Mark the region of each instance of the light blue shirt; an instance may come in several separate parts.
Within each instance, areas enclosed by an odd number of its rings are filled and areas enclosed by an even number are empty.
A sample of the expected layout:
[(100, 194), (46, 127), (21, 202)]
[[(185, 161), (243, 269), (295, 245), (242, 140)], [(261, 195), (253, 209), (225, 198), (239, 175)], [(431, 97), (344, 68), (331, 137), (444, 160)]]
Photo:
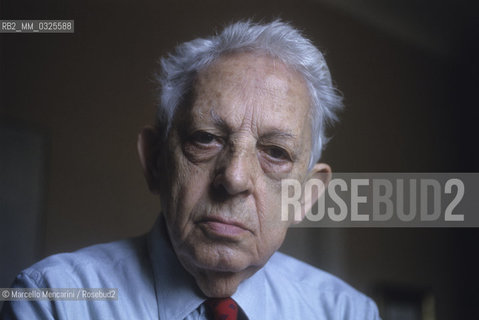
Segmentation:
[[(61, 288), (118, 288), (118, 300), (110, 300), (50, 301), (46, 300), (5, 302), (0, 319), (14, 319), (165, 319), (172, 320), (189, 319), (206, 319), (204, 305), (205, 297), (197, 287), (193, 278), (179, 263), (159, 221), (149, 234), (141, 237), (88, 247), (72, 253), (57, 254), (42, 260), (18, 275), (14, 283), (14, 287)], [(379, 319), (377, 308), (373, 301), (334, 276), (281, 253), (275, 253), (264, 267), (248, 279), (242, 282), (232, 297), (250, 320), (277, 319)]]

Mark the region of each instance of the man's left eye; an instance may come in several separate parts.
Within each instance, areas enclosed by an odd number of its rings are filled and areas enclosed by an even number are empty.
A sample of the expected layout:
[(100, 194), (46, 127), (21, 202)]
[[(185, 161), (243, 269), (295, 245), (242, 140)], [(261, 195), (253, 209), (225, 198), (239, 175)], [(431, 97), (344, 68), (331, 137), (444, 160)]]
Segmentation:
[(265, 149), (265, 153), (272, 158), (276, 159), (277, 160), (290, 160), (290, 157), (287, 151), (282, 148), (275, 146), (270, 146), (272, 147), (268, 147)]
[(203, 144), (207, 144), (211, 143), (218, 138), (214, 135), (207, 132), (201, 131), (197, 131), (199, 132), (195, 132), (191, 137), (191, 141), (196, 143)]

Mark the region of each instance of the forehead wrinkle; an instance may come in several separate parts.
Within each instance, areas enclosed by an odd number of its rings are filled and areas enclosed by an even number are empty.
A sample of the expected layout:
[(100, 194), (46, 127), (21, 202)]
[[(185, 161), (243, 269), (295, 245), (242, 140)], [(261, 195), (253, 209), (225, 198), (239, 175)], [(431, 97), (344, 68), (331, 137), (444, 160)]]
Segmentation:
[(266, 79), (269, 75), (263, 76), (255, 72), (251, 72), (242, 78), (241, 85), (240, 87), (235, 87), (234, 90), (239, 97), (238, 101), (241, 104), (235, 107), (240, 108), (244, 111), (235, 114), (238, 118), (235, 119), (239, 125), (238, 129), (243, 130), (250, 130), (258, 139), (260, 134), (258, 126), (263, 122), (270, 117), (270, 114), (264, 114), (263, 111), (271, 107), (275, 110), (282, 112), (278, 107), (281, 103), (282, 99), (280, 94), (274, 85), (268, 84)]
[(210, 112), (211, 119), (212, 119), (215, 126), (219, 128), (223, 131), (228, 132), (228, 133), (231, 132), (231, 128), (225, 120), (216, 112), (214, 108), (211, 108), (209, 114)]
[(262, 99), (271, 99), (271, 101), (277, 101), (282, 95), (286, 95), (289, 90), (289, 76), (286, 80), (283, 73), (280, 78), (276, 73), (278, 72), (274, 66), (272, 72), (264, 67), (260, 68), (260, 70), (249, 67), (246, 74), (242, 79), (242, 92), (248, 100), (252, 100), (255, 95), (251, 93), (257, 92)]

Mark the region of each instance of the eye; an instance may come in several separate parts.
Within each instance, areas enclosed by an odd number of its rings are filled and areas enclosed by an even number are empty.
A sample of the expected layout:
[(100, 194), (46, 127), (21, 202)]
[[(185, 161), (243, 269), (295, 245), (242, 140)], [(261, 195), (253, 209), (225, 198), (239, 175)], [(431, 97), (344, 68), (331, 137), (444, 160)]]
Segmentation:
[(266, 147), (264, 151), (268, 156), (276, 160), (290, 160), (291, 158), (288, 153), (287, 151), (282, 148), (275, 146), (268, 146), (270, 147)]
[(190, 138), (191, 141), (198, 144), (209, 144), (213, 142), (218, 139), (216, 136), (207, 132), (202, 131), (198, 131), (194, 133), (193, 134)]
[(190, 161), (194, 163), (198, 163), (208, 161), (218, 154), (218, 153), (223, 147), (224, 143), (224, 139), (220, 136), (203, 131), (199, 130), (186, 136), (184, 141), (181, 146), (183, 151), (185, 155)]

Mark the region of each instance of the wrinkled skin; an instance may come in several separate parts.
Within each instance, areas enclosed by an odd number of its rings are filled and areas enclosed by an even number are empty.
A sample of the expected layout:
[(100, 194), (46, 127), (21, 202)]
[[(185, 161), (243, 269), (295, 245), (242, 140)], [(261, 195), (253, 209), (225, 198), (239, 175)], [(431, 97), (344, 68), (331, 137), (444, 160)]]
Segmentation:
[[(166, 144), (161, 148), (166, 156), (166, 161), (148, 160), (157, 156), (149, 147), (153, 129), (145, 129), (140, 138), (140, 155), (151, 187), (161, 193), (162, 203), (168, 230), (173, 247), (181, 263), (194, 277), (199, 287), (207, 297), (231, 297), (241, 282), (262, 267), (282, 243), (291, 221), (281, 221), (281, 179), (288, 178), (298, 179), (302, 184), (319, 173), (330, 172), (329, 166), (319, 163), (311, 170), (307, 171), (311, 148), (311, 127), (309, 115), (309, 94), (305, 83), (300, 75), (277, 60), (267, 56), (249, 53), (238, 53), (221, 57), (218, 61), (198, 74), (191, 97), (177, 112)], [(312, 199), (303, 203), (303, 212), (310, 209)], [(157, 171), (165, 173), (160, 177), (154, 174), (156, 163), (160, 163)]]

